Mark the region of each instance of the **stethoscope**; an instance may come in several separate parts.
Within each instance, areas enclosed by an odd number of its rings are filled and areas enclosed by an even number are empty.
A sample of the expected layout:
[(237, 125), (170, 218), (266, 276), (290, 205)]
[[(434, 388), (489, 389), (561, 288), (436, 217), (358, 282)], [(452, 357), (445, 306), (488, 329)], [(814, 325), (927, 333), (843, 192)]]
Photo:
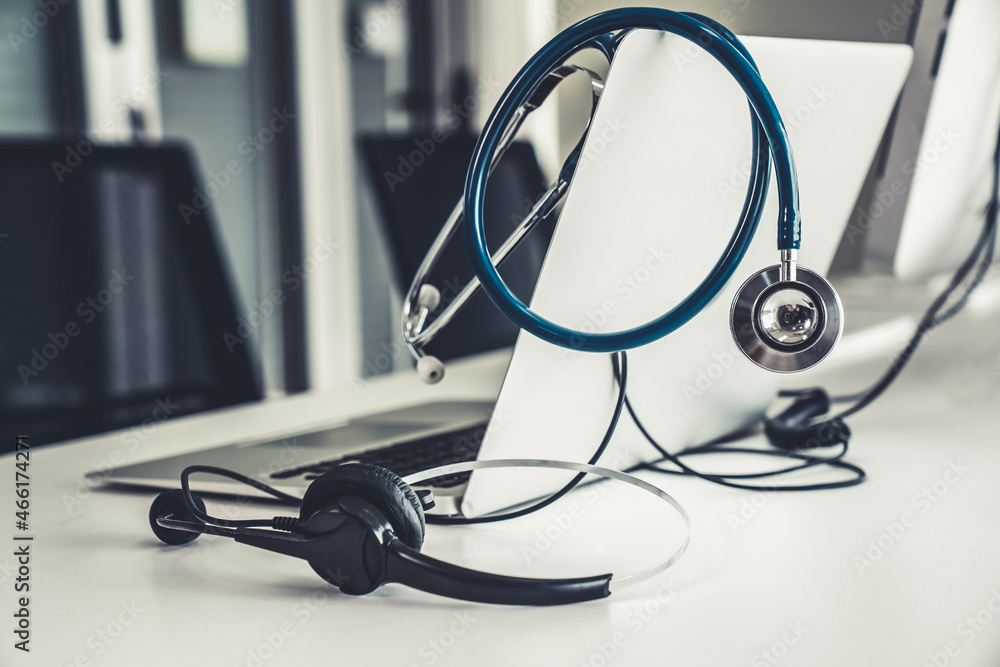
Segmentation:
[[(607, 11), (582, 20), (550, 40), (515, 76), (489, 117), (475, 147), (462, 198), (455, 207), (419, 267), (403, 304), (402, 325), (404, 343), (416, 361), (420, 378), (435, 384), (445, 375), (442, 361), (425, 353), (424, 347), (451, 321), (480, 286), (505, 316), (529, 334), (560, 347), (589, 352), (613, 352), (631, 349), (656, 341), (687, 323), (718, 295), (743, 259), (756, 232), (765, 202), (773, 159), (779, 200), (778, 238), (779, 264), (757, 271), (738, 290), (730, 312), (730, 327), (738, 348), (754, 363), (777, 373), (804, 371), (826, 357), (839, 339), (843, 326), (842, 306), (836, 292), (824, 278), (797, 264), (801, 223), (797, 175), (787, 133), (776, 106), (744, 44), (724, 26), (704, 16), (655, 8), (626, 8)], [(579, 66), (563, 64), (571, 56), (588, 48), (600, 52), (610, 64), (625, 33), (638, 28), (666, 31), (701, 45), (732, 74), (746, 94), (752, 117), (752, 163), (747, 193), (738, 224), (726, 248), (703, 281), (681, 302), (658, 318), (631, 329), (608, 333), (589, 333), (566, 328), (538, 315), (509, 291), (496, 268), (538, 224), (550, 214), (566, 193), (586, 141), (586, 133), (564, 162), (556, 181), (546, 190), (510, 236), (491, 257), (488, 250), (483, 218), (486, 185), (491, 172), (508, 148), (525, 120), (565, 78), (579, 72), (590, 77), (592, 96), (591, 121), (605, 83), (597, 74)], [(440, 291), (426, 281), (436, 261), (462, 222), (464, 226), (464, 239), (476, 277), (433, 318), (440, 304)]]

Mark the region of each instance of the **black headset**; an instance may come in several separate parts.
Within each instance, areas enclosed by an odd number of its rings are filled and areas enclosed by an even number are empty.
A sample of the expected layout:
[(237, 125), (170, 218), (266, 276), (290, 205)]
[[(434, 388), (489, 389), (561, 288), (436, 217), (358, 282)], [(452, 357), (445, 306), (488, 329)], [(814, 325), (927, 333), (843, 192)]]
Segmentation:
[[(179, 545), (194, 541), (201, 533), (229, 537), (240, 543), (306, 560), (316, 573), (348, 595), (364, 595), (391, 581), (430, 593), (468, 601), (513, 605), (558, 605), (602, 598), (609, 595), (612, 574), (570, 579), (544, 579), (512, 577), (468, 569), (420, 554), (425, 528), (424, 510), (434, 506), (430, 492), (418, 493), (391, 471), (371, 464), (351, 463), (334, 468), (314, 480), (302, 496), (298, 517), (275, 517), (270, 520), (234, 521), (208, 516), (204, 501), (190, 490), (187, 477), (196, 472), (219, 474), (253, 486), (283, 500), (300, 500), (238, 473), (210, 466), (190, 466), (181, 474), (182, 488), (161, 493), (152, 504), (149, 515), (151, 530), (166, 544)], [(268, 531), (251, 526), (270, 526)]]

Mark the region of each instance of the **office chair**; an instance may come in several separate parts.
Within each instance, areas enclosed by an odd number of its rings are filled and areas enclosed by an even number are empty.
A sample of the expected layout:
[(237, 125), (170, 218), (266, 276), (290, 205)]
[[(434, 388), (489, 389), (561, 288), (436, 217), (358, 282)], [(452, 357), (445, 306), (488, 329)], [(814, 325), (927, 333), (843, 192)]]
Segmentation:
[[(466, 174), (476, 141), (473, 134), (459, 133), (437, 141), (430, 135), (391, 136), (373, 135), (360, 138), (360, 150), (369, 173), (369, 181), (389, 244), (399, 289), (405, 292), (436, 235), (463, 192)], [(524, 142), (514, 142), (491, 178), (485, 202), (490, 247), (495, 250), (507, 237), (547, 186), (531, 145)], [(514, 345), (519, 330), (481, 292), (474, 296), (459, 315), (427, 348), (429, 353), (445, 360)], [(545, 222), (529, 235), (501, 266), (501, 275), (517, 296), (527, 303), (530, 298), (554, 228), (553, 222)], [(460, 234), (452, 240), (431, 276), (431, 282), (441, 290), (443, 303), (452, 299), (474, 274)]]
[(14, 435), (30, 435), (32, 446), (133, 426), (149, 427), (168, 418), (262, 399), (262, 393), (250, 344), (226, 344), (224, 333), (236, 331), (238, 325), (232, 285), (221, 257), (205, 183), (195, 178), (190, 155), (181, 146), (115, 147), (56, 141), (0, 141), (0, 279), (5, 297), (0, 307), (4, 315), (0, 338), (0, 435), (12, 443)]

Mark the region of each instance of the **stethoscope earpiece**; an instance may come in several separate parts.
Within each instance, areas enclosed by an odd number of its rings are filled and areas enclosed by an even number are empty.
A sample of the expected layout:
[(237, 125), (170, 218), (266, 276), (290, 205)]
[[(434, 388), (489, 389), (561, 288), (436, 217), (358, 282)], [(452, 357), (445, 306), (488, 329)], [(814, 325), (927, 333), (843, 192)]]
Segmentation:
[(418, 307), (432, 312), (437, 309), (441, 301), (440, 291), (434, 286), (430, 284), (422, 284), (419, 290), (417, 300)]
[(420, 358), (416, 365), (419, 378), (426, 384), (435, 384), (444, 378), (444, 365), (436, 356), (426, 355)]
[(817, 364), (830, 353), (840, 338), (843, 327), (843, 311), (839, 297), (830, 284), (817, 274), (800, 266), (795, 268), (791, 276), (782, 276), (782, 266), (776, 265), (759, 271), (746, 281), (737, 293), (731, 309), (731, 330), (737, 346), (752, 361), (763, 368), (780, 373), (793, 373), (805, 370)]

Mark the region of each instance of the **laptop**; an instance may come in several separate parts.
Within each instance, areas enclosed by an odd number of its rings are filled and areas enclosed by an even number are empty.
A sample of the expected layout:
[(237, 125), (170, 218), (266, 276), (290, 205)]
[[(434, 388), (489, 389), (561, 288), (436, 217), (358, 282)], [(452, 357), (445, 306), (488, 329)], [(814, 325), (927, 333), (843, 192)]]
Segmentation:
[[(614, 59), (594, 121), (530, 303), (544, 316), (572, 327), (612, 332), (656, 317), (687, 294), (714, 263), (731, 234), (743, 201), (750, 148), (749, 113), (743, 92), (716, 61), (677, 37), (639, 29), (625, 37)], [(118, 468), (103, 480), (113, 483), (176, 488), (180, 472), (186, 465), (205, 464), (229, 467), (295, 494), (330, 466), (357, 460), (379, 463), (403, 475), (440, 464), (476, 458), (546, 458), (587, 461), (607, 426), (616, 392), (608, 356), (570, 352), (520, 333), (497, 402), (438, 402), (362, 416), (334, 427), (294, 436), (302, 456), (292, 465), (274, 466), (288, 439), (245, 442)], [(744, 39), (789, 128), (799, 173), (803, 218), (802, 264), (822, 273), (827, 271), (886, 126), (910, 64), (911, 50), (903, 45), (750, 37)], [(779, 377), (757, 368), (734, 350), (728, 327), (729, 302), (743, 280), (759, 268), (776, 263), (776, 189), (772, 183), (758, 234), (731, 282), (705, 310), (674, 334), (630, 353), (630, 398), (650, 429), (668, 447), (677, 448), (736, 432), (759, 419), (777, 394)], [(471, 516), (544, 495), (551, 488), (525, 483), (514, 488), (496, 476), (470, 479), (467, 474), (433, 480), (435, 496), (449, 496)], [(655, 451), (642, 449), (625, 417), (602, 463), (620, 468), (655, 457)], [(250, 494), (248, 487), (192, 480), (195, 490)], [(490, 422), (488, 416), (494, 410), (505, 418)]]

